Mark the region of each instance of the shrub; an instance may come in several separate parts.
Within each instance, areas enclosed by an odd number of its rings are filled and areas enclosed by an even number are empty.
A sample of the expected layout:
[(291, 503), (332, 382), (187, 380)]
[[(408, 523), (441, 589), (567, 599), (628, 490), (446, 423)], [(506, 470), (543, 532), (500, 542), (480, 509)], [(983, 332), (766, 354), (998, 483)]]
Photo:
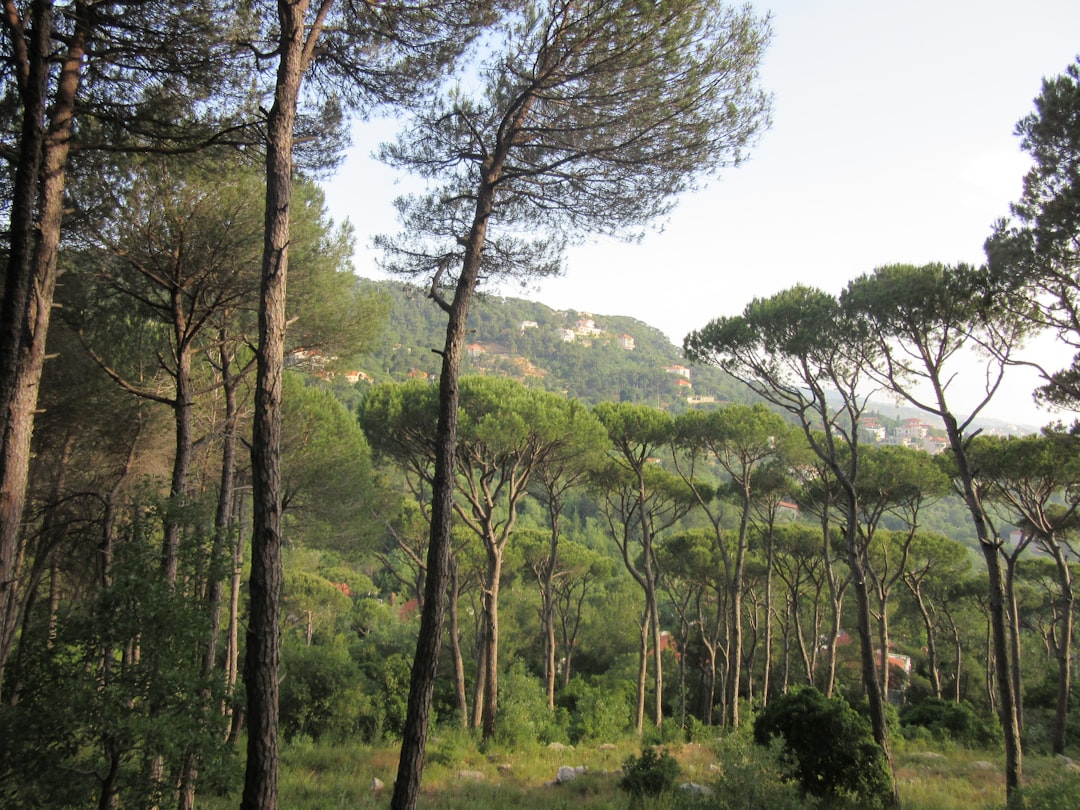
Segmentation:
[(629, 730), (632, 711), (632, 686), (627, 682), (599, 685), (590, 685), (579, 679), (575, 678), (563, 695), (563, 699), (570, 702), (570, 741), (575, 744), (585, 741), (610, 741), (621, 737)]
[(767, 808), (771, 810), (813, 810), (821, 801), (815, 796), (804, 796), (795, 774), (795, 766), (780, 740), (776, 739), (767, 747), (755, 745), (740, 732), (721, 739), (715, 749), (722, 768), (721, 775), (713, 784), (713, 792), (704, 806), (712, 810), (743, 810), (747, 808)]
[(993, 747), (1001, 744), (1001, 731), (997, 723), (988, 721), (980, 717), (969, 704), (946, 701), (937, 698), (929, 697), (904, 708), (900, 713), (900, 721), (906, 736), (909, 736), (909, 730), (918, 727), (925, 728), (938, 740), (950, 739), (960, 744), (975, 747)]
[(496, 740), (501, 744), (512, 748), (564, 740), (566, 735), (557, 726), (557, 718), (550, 712), (542, 683), (530, 673), (522, 662), (518, 661), (512, 664), (510, 668), (502, 677), (499, 690), (499, 700), (496, 721)]
[(882, 751), (873, 739), (869, 725), (842, 697), (827, 698), (815, 688), (804, 687), (769, 703), (754, 722), (754, 736), (759, 745), (768, 745), (774, 737), (780, 737), (797, 764), (796, 774), (803, 789), (808, 794), (842, 802), (850, 801), (863, 808), (887, 807), (892, 801), (891, 776)]
[(623, 774), (618, 783), (618, 787), (637, 800), (647, 796), (654, 797), (673, 790), (680, 770), (678, 763), (666, 749), (647, 747), (642, 749), (640, 758), (631, 754), (622, 765)]

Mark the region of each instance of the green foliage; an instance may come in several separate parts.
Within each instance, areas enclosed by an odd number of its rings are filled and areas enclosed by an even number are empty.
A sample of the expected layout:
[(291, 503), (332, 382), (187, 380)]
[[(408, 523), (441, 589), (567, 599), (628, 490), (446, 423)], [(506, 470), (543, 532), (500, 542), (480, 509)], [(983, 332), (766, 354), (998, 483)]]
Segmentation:
[(359, 731), (362, 714), (372, 715), (373, 709), (359, 671), (343, 641), (308, 646), (287, 636), (282, 653), (282, 679), (279, 696), (281, 729), (286, 740), (303, 736), (318, 741), (325, 737), (335, 741), (343, 741)]
[(820, 801), (816, 796), (804, 796), (797, 778), (795, 765), (779, 740), (775, 740), (768, 746), (755, 745), (741, 732), (723, 738), (715, 747), (721, 767), (720, 776), (713, 784), (713, 793), (702, 806), (714, 810), (744, 810), (748, 808), (766, 808), (770, 810), (810, 810), (819, 806)]
[(548, 709), (546, 693), (540, 681), (529, 672), (521, 660), (516, 660), (500, 678), (498, 716), (496, 735), (497, 742), (508, 747), (517, 748), (564, 740), (565, 732), (557, 727), (554, 716)]
[(622, 764), (623, 774), (618, 783), (619, 788), (635, 799), (639, 800), (645, 797), (654, 797), (673, 790), (681, 768), (676, 759), (665, 749), (657, 749), (653, 747), (644, 747), (640, 756), (630, 755)]
[[(602, 401), (651, 403), (675, 410), (684, 409), (686, 392), (677, 384), (679, 377), (664, 370), (683, 361), (677, 347), (660, 330), (632, 318), (620, 316), (591, 316), (603, 334), (567, 342), (560, 337), (558, 329), (572, 329), (584, 314), (571, 310), (558, 312), (540, 303), (509, 297), (478, 296), (469, 312), (470, 340), (485, 348), (484, 352), (463, 359), (462, 373), (513, 377), (530, 387), (567, 395), (589, 406)], [(430, 350), (445, 341), (445, 315), (421, 291), (398, 283), (364, 281), (361, 286), (367, 295), (390, 301), (391, 312), (379, 340), (369, 344), (356, 363), (376, 381), (404, 381), (412, 371), (436, 376), (440, 357)], [(748, 390), (718, 369), (703, 366), (693, 370), (692, 393), (722, 401), (749, 402)], [(634, 349), (621, 348), (617, 339), (626, 334), (634, 339)], [(522, 323), (537, 323), (537, 328), (522, 329)]]
[(607, 680), (599, 684), (590, 684), (579, 678), (574, 678), (563, 693), (562, 701), (570, 706), (570, 739), (574, 743), (610, 741), (621, 737), (630, 729), (633, 712), (633, 684), (625, 680)]
[(21, 641), (20, 654), (5, 674), (19, 687), (19, 701), (0, 712), (0, 804), (12, 807), (83, 807), (104, 792), (134, 806), (155, 790), (145, 769), (146, 756), (160, 753), (166, 773), (176, 773), (187, 754), (199, 757), (201, 783), (207, 790), (235, 778), (234, 748), (225, 745), (226, 720), (220, 710), (225, 694), (220, 677), (203, 678), (199, 652), (204, 646), (210, 625), (199, 601), (166, 587), (152, 572), (159, 568), (157, 549), (137, 536), (119, 544), (115, 555), (111, 583), (91, 599), (71, 606), (70, 613), (58, 618), (52, 638), (45, 622), (31, 627)]
[(950, 739), (967, 747), (995, 748), (1001, 745), (1002, 734), (999, 724), (993, 720), (980, 717), (969, 703), (949, 701), (928, 697), (915, 704), (906, 707), (900, 711), (900, 722), (906, 735), (913, 727), (928, 729), (938, 740)]
[(1009, 810), (1072, 810), (1080, 806), (1080, 774), (1070, 769), (1056, 769), (1028, 782), (1009, 802)]
[(873, 740), (869, 725), (842, 697), (827, 698), (815, 689), (805, 686), (771, 702), (754, 721), (754, 738), (759, 745), (769, 745), (774, 737), (779, 737), (795, 759), (799, 781), (807, 794), (842, 802), (849, 801), (861, 808), (886, 807), (891, 803), (892, 790), (889, 769), (880, 747)]

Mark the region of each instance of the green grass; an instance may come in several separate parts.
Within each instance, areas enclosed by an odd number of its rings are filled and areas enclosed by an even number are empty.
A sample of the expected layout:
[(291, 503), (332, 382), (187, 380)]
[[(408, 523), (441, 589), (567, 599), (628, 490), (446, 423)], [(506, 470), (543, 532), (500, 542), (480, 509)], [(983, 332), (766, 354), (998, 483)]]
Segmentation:
[[(543, 810), (622, 810), (630, 804), (627, 796), (617, 788), (618, 769), (626, 757), (641, 750), (636, 739), (621, 740), (612, 746), (585, 745), (559, 752), (538, 746), (523, 750), (481, 749), (469, 736), (451, 732), (430, 739), (419, 807), (425, 810), (478, 810), (510, 807)], [(279, 779), (279, 807), (283, 810), (317, 810), (387, 808), (397, 765), (398, 745), (367, 746), (315, 745), (308, 743), (284, 746)], [(896, 754), (896, 771), (904, 810), (1004, 810), (1005, 796), (1002, 756), (998, 753), (955, 749), (942, 752), (923, 747)], [(681, 764), (680, 782), (710, 783), (724, 767), (708, 744), (689, 744), (668, 747)], [(1050, 758), (1027, 757), (1024, 764), (1029, 781), (1037, 781), (1061, 772), (1061, 764)], [(227, 796), (198, 795), (198, 805), (207, 810), (233, 810), (239, 803), (239, 790)], [(552, 785), (560, 765), (586, 765), (590, 772), (571, 783)], [(675, 798), (663, 797), (640, 805), (645, 810), (665, 810), (681, 806)], [(386, 785), (379, 794), (371, 790), (375, 777)]]

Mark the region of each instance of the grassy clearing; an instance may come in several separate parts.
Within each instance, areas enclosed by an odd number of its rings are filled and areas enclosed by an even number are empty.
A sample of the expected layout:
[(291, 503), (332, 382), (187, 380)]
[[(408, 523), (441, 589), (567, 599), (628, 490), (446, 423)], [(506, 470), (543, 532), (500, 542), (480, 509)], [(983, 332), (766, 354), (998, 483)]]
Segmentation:
[[(631, 739), (605, 745), (586, 745), (560, 750), (538, 747), (522, 750), (480, 749), (470, 737), (453, 733), (431, 738), (420, 804), (424, 810), (479, 810), (511, 807), (541, 810), (624, 810), (630, 801), (617, 785), (619, 767), (626, 758), (641, 751), (638, 741)], [(388, 807), (399, 752), (396, 745), (348, 747), (305, 743), (283, 747), (279, 806), (285, 810), (362, 810)], [(898, 752), (895, 763), (904, 810), (1004, 810), (1005, 794), (1002, 757), (999, 753), (961, 749), (941, 751), (915, 749)], [(680, 782), (714, 783), (724, 771), (725, 764), (710, 744), (690, 744), (667, 747), (681, 764)], [(1057, 776), (1064, 771), (1060, 762), (1049, 758), (1027, 757), (1025, 764), (1029, 783)], [(208, 810), (232, 810), (239, 803), (239, 789), (233, 794), (221, 796), (200, 795), (199, 806)], [(589, 772), (570, 783), (554, 784), (559, 766), (586, 766)], [(669, 810), (687, 806), (676, 797), (663, 797), (636, 805), (646, 810)], [(371, 789), (375, 778), (385, 784), (380, 793)]]

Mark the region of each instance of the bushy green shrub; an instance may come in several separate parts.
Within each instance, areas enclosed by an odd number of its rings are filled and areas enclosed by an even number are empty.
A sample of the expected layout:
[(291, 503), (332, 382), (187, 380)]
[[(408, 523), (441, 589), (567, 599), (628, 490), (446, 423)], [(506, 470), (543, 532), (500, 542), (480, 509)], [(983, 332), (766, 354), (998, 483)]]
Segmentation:
[(967, 702), (958, 703), (929, 697), (900, 710), (900, 722), (907, 737), (911, 728), (925, 728), (938, 740), (952, 740), (962, 745), (985, 748), (1000, 745), (1002, 738), (999, 725), (994, 721), (981, 718)]
[(665, 749), (658, 749), (651, 747), (644, 747), (640, 757), (631, 755), (623, 762), (622, 769), (623, 774), (618, 783), (618, 787), (637, 800), (647, 796), (655, 797), (674, 789), (680, 770), (677, 760)]
[(861, 808), (888, 807), (892, 798), (891, 776), (883, 752), (873, 739), (869, 724), (842, 697), (827, 698), (815, 688), (804, 687), (770, 702), (754, 722), (754, 739), (761, 745), (768, 745), (775, 736), (781, 739), (797, 763), (796, 774), (805, 793), (834, 801), (849, 802)]
[(591, 685), (575, 677), (564, 692), (561, 699), (566, 703), (570, 714), (569, 736), (571, 743), (612, 741), (621, 737), (629, 730), (632, 710), (632, 685), (625, 681), (612, 684)]
[(279, 697), (281, 729), (285, 738), (290, 740), (298, 736), (305, 736), (317, 741), (324, 737), (341, 742), (360, 731), (360, 718), (376, 712), (357, 666), (351, 658), (346, 645), (340, 638), (333, 643), (308, 646), (287, 637), (283, 646), (282, 667), (283, 676)]
[(736, 733), (723, 738), (717, 742), (715, 749), (720, 765), (720, 776), (713, 784), (712, 794), (700, 805), (711, 810), (745, 810), (749, 808), (766, 808), (770, 810), (812, 810), (820, 805), (818, 797), (804, 795), (795, 773), (796, 767), (780, 740), (775, 738), (769, 746), (756, 746), (746, 734)]
[(565, 740), (565, 733), (556, 727), (554, 717), (548, 708), (547, 697), (541, 682), (529, 672), (523, 662), (517, 660), (500, 679), (499, 700), (496, 721), (496, 741), (511, 748)]

